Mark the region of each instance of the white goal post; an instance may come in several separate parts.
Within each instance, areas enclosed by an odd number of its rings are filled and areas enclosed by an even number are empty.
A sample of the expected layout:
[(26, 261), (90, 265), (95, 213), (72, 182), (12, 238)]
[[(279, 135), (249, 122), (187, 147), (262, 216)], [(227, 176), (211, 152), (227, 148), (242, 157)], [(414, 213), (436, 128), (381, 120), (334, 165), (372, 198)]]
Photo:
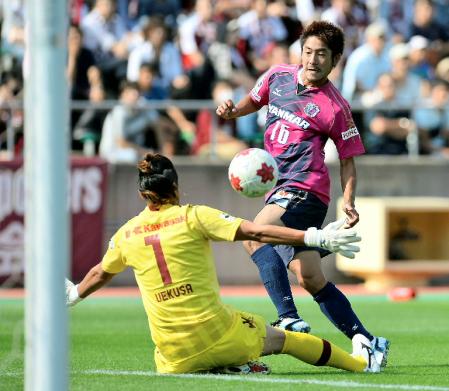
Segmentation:
[(26, 5), (26, 51), (24, 67), (25, 87), (25, 255), (26, 262), (25, 275), (26, 299), (25, 390), (30, 391), (59, 391), (68, 389), (67, 370), (67, 311), (65, 307), (64, 278), (67, 274), (69, 248), (68, 233), (69, 222), (68, 205), (68, 112), (69, 106), (67, 82), (65, 73), (67, 53), (66, 41), (68, 22), (67, 0), (27, 0)]

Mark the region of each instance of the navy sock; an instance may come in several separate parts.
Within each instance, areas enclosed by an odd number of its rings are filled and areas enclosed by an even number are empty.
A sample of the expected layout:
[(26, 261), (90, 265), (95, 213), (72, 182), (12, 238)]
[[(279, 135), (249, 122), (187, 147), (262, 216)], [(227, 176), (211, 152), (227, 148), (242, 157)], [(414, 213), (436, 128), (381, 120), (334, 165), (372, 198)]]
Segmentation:
[(319, 305), (321, 310), (332, 323), (350, 339), (356, 334), (362, 334), (372, 341), (373, 337), (364, 327), (353, 310), (350, 303), (344, 294), (331, 283), (329, 281), (319, 292), (314, 295), (314, 299)]
[(277, 310), (279, 317), (289, 317), (298, 318), (297, 310), (295, 306), (288, 276), (288, 273), (283, 261), (279, 255), (271, 245), (265, 245), (253, 253), (251, 257), (258, 268), (261, 279), (271, 299)]

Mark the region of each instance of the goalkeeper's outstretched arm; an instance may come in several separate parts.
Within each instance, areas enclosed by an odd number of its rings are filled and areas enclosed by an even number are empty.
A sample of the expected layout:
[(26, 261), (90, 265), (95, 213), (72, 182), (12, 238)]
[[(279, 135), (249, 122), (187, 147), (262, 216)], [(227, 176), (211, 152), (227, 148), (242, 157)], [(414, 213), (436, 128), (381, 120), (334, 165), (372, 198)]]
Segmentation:
[(361, 249), (353, 243), (359, 242), (361, 239), (353, 229), (342, 229), (345, 224), (345, 217), (329, 224), (324, 229), (319, 229), (312, 227), (304, 231), (288, 228), (283, 226), (267, 225), (258, 224), (250, 221), (244, 220), (237, 231), (234, 240), (250, 240), (265, 243), (276, 244), (299, 245), (304, 245), (312, 247), (319, 247), (342, 255), (349, 258), (354, 258), (356, 253)]
[(106, 272), (102, 269), (101, 263), (99, 263), (90, 270), (79, 284), (78, 289), (79, 297), (84, 298), (102, 287), (112, 279), (114, 275)]
[(101, 263), (99, 263), (90, 270), (79, 284), (77, 286), (68, 280), (66, 280), (66, 299), (67, 305), (71, 306), (88, 296), (102, 287), (107, 283), (113, 278), (114, 274), (109, 273), (105, 272), (102, 268)]

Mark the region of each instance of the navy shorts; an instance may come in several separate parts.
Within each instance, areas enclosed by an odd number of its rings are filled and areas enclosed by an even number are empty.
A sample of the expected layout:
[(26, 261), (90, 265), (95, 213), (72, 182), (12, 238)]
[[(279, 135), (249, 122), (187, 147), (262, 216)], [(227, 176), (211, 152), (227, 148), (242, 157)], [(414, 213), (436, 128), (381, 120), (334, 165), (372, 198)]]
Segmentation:
[[(328, 207), (316, 196), (309, 192), (298, 189), (292, 190), (281, 190), (276, 191), (267, 201), (267, 204), (275, 204), (285, 208), (285, 213), (281, 216), (281, 220), (286, 227), (302, 230), (306, 230), (311, 227), (321, 228), (327, 213)], [(321, 257), (331, 254), (329, 251), (316, 247), (279, 245), (273, 246), (283, 260), (286, 268), (297, 252), (315, 250), (319, 252)]]

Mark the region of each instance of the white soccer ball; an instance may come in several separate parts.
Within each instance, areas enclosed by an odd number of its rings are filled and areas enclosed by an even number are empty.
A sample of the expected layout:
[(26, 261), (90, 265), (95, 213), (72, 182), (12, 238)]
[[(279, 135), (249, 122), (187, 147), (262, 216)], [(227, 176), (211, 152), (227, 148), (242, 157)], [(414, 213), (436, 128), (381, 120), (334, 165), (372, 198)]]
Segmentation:
[(278, 178), (278, 168), (275, 159), (269, 153), (262, 149), (256, 148), (249, 148), (238, 153), (232, 160), (229, 166), (228, 172), (228, 176), (231, 186), (235, 191), (244, 196), (252, 198), (257, 197), (261, 197), (274, 187)]

